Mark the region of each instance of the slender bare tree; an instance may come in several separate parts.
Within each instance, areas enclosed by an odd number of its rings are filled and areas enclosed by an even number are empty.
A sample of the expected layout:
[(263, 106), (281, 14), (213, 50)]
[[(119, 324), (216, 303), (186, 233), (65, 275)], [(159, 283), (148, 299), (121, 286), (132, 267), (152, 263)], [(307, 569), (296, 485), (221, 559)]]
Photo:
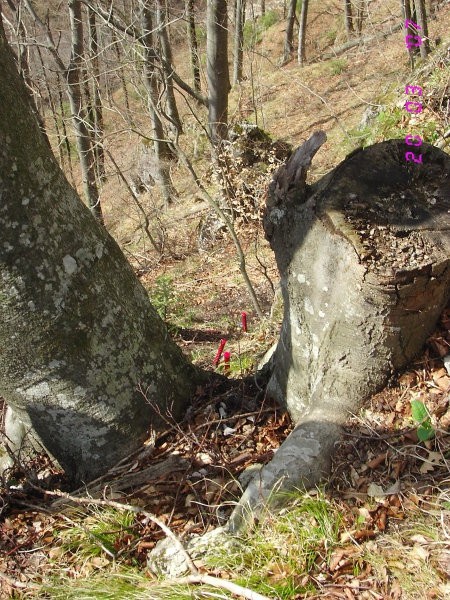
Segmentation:
[(76, 133), (76, 139), (82, 175), (85, 196), (92, 212), (101, 221), (102, 215), (96, 178), (95, 166), (95, 157), (92, 145), (91, 135), (88, 125), (87, 109), (83, 99), (82, 86), (84, 79), (84, 38), (81, 0), (68, 0), (71, 37), (71, 57), (66, 73), (66, 79), (69, 92), (69, 98), (74, 126)]
[(168, 15), (165, 0), (156, 0), (156, 11), (157, 33), (160, 44), (160, 50), (163, 60), (162, 71), (162, 75), (164, 83), (164, 89), (166, 100), (166, 107), (165, 114), (171, 126), (179, 135), (183, 129), (174, 93), (173, 78), (172, 74), (174, 70), (172, 66), (173, 62), (172, 52), (168, 30)]
[(69, 63), (65, 64), (59, 52), (48, 23), (44, 22), (39, 16), (30, 0), (23, 0), (24, 5), (34, 22), (40, 29), (45, 37), (46, 47), (54, 60), (62, 80), (65, 81), (67, 94), (70, 106), (72, 124), (74, 129), (82, 177), (84, 194), (87, 203), (92, 212), (98, 219), (102, 220), (102, 213), (99, 198), (99, 193), (96, 179), (95, 158), (92, 147), (91, 132), (88, 126), (87, 113), (82, 87), (84, 80), (83, 72), (84, 68), (84, 41), (82, 13), (80, 0), (69, 0), (68, 4), (70, 27), (71, 51)]
[(209, 121), (210, 136), (214, 144), (218, 145), (227, 137), (228, 125), (228, 98), (230, 87), (228, 60), (228, 23), (227, 0), (208, 0), (207, 9), (207, 66)]
[(89, 43), (89, 49), (88, 74), (87, 83), (90, 83), (90, 92), (89, 94), (91, 102), (88, 108), (89, 119), (90, 123), (93, 147), (95, 158), (95, 166), (99, 183), (103, 183), (105, 179), (105, 164), (103, 143), (104, 133), (103, 104), (101, 94), (99, 59), (101, 50), (99, 44), (97, 23), (95, 11), (90, 7), (88, 7)]
[(345, 25), (347, 34), (347, 38), (350, 39), (354, 33), (354, 29), (352, 13), (352, 4), (351, 0), (344, 0)]
[(299, 28), (298, 49), (298, 64), (302, 67), (306, 57), (305, 53), (306, 39), (306, 30), (307, 16), (309, 0), (303, 0), (302, 5), (301, 11)]
[(285, 39), (284, 50), (284, 63), (290, 60), (294, 47), (293, 36), (294, 38), (294, 27), (296, 16), (296, 12), (297, 0), (289, 0), (287, 19)]
[(420, 52), (421, 58), (426, 59), (430, 51), (427, 15), (426, 11), (425, 0), (414, 0), (414, 2), (416, 13), (417, 23), (420, 27), (420, 34), (422, 42), (420, 46)]
[(187, 22), (187, 27), (189, 44), (191, 65), (193, 79), (194, 85), (194, 89), (197, 93), (201, 93), (200, 65), (198, 51), (198, 43), (196, 30), (195, 15), (194, 9), (195, 7), (195, 0), (185, 0), (185, 7)]
[(159, 84), (161, 80), (157, 56), (154, 49), (154, 38), (152, 12), (151, 2), (147, 0), (140, 0), (140, 6), (142, 29), (141, 41), (144, 55), (144, 80), (147, 92), (148, 108), (152, 123), (153, 144), (156, 161), (156, 177), (161, 188), (164, 202), (167, 207), (175, 198), (175, 191), (171, 181), (168, 161), (173, 158), (173, 154), (168, 143), (161, 118), (160, 95)]
[(243, 70), (244, 30), (246, 6), (246, 0), (236, 0), (235, 32), (234, 37), (234, 51), (233, 74), (233, 83), (236, 84), (242, 80)]

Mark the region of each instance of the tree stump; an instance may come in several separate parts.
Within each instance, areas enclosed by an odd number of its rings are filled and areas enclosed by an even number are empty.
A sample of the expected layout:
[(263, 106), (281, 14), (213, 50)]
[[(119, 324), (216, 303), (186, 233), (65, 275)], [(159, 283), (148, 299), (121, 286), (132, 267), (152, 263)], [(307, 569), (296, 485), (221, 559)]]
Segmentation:
[(249, 485), (231, 521), (233, 529), (239, 524), (244, 506), (253, 509), (259, 500), (266, 500), (277, 485), (282, 489), (315, 485), (329, 465), (334, 442), (339, 438), (340, 426), (350, 413), (357, 411), (363, 401), (383, 387), (394, 372), (407, 365), (420, 350), (433, 329), (450, 296), (450, 156), (426, 143), (420, 147), (423, 164), (405, 161), (405, 152), (411, 150), (403, 140), (390, 140), (353, 153), (312, 187), (305, 185), (306, 171), (315, 153), (327, 137), (319, 131), (303, 145), (276, 174), (269, 189), (264, 226), (279, 267), (284, 304), (284, 317), (278, 345), (272, 359), (272, 371), (267, 391), (288, 409), (297, 427), (277, 452), (272, 462), (261, 470), (259, 481)]
[(274, 362), (275, 367), (268, 390), (285, 404), (296, 422), (306, 416), (312, 407), (324, 406), (343, 416), (384, 385), (392, 373), (408, 364), (419, 351), (432, 331), (449, 297), (450, 269), (450, 156), (431, 146), (422, 147), (423, 164), (405, 162), (405, 153), (408, 149), (403, 140), (391, 140), (355, 152), (309, 190), (301, 186), (290, 191), (284, 201), (269, 196), (265, 224), (278, 264), (285, 307), (283, 324)]

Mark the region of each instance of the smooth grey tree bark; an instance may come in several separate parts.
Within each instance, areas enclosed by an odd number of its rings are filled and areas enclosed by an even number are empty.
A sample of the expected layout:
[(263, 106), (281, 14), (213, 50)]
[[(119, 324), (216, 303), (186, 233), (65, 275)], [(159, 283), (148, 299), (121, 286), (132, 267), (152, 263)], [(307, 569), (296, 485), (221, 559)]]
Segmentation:
[(213, 144), (218, 146), (222, 140), (227, 139), (228, 129), (228, 98), (230, 87), (228, 60), (228, 16), (226, 0), (208, 0), (207, 7), (207, 67), (206, 65), (208, 88), (208, 106), (209, 112), (208, 119), (210, 134)]
[(276, 366), (269, 387), (272, 394), (285, 402), (295, 421), (300, 421), (314, 407), (320, 406), (344, 414), (385, 384), (390, 375), (407, 364), (417, 353), (432, 330), (448, 298), (450, 287), (450, 215), (450, 158), (443, 152), (425, 143), (412, 154), (418, 159), (420, 153), (423, 164), (405, 161), (405, 155), (412, 147), (399, 140), (390, 140), (355, 153), (310, 189), (299, 181), (299, 169), (294, 170), (295, 156), (272, 187), (265, 220), (265, 228), (277, 260), (285, 304), (284, 322), (274, 362)]
[[(136, 449), (146, 438), (150, 429), (161, 427), (161, 414), (169, 412), (176, 418), (180, 416), (198, 379), (197, 371), (186, 360), (178, 348), (169, 338), (166, 328), (151, 305), (147, 295), (116, 243), (80, 200), (65, 178), (40, 130), (25, 88), (16, 68), (0, 24), (0, 198), (0, 225), (2, 236), (0, 247), (0, 393), (26, 427), (30, 427), (43, 445), (60, 463), (74, 482), (90, 480)], [(146, 391), (147, 401), (138, 390), (139, 385)]]

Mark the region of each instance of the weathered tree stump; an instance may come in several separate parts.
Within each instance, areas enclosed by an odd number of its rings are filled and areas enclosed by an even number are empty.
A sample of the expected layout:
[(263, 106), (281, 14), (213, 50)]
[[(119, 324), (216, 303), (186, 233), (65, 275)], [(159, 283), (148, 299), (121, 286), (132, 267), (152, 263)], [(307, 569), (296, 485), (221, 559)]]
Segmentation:
[(357, 411), (362, 402), (385, 385), (393, 372), (407, 365), (420, 350), (433, 329), (450, 296), (450, 156), (426, 143), (420, 148), (423, 164), (405, 161), (405, 152), (411, 150), (403, 140), (390, 140), (353, 153), (312, 187), (305, 185), (306, 171), (314, 155), (326, 138), (320, 131), (312, 136), (277, 173), (269, 189), (264, 225), (278, 264), (284, 301), (284, 316), (279, 342), (272, 359), (272, 372), (267, 392), (287, 407), (297, 426), (267, 466), (262, 469), (258, 480), (249, 485), (230, 522), (231, 530), (239, 527), (246, 508), (254, 510), (258, 503), (267, 499), (277, 486), (281, 490), (315, 485), (328, 468), (334, 443), (339, 437), (341, 425), (349, 413)]
[(268, 390), (285, 404), (296, 422), (306, 416), (312, 408), (327, 407), (344, 416), (368, 396), (385, 385), (390, 375), (410, 362), (424, 344), (448, 299), (450, 286), (450, 156), (428, 144), (422, 149), (423, 165), (405, 162), (405, 144), (403, 140), (390, 140), (356, 152), (310, 189), (295, 188), (285, 200), (277, 198), (272, 187), (268, 201), (265, 224), (280, 272), (285, 310), (280, 339), (274, 359), (275, 367)]

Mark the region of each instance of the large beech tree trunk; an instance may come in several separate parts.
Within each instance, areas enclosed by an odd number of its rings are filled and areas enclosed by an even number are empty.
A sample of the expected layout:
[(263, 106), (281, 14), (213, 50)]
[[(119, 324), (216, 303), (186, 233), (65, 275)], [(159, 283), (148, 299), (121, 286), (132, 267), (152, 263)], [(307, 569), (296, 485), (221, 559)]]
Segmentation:
[(423, 165), (405, 161), (405, 154), (410, 148), (401, 140), (390, 140), (355, 153), (309, 190), (297, 184), (278, 205), (277, 196), (269, 199), (265, 224), (280, 272), (285, 309), (283, 326), (274, 362), (276, 366), (268, 389), (286, 404), (295, 421), (302, 419), (314, 407), (327, 407), (343, 415), (384, 384), (393, 372), (405, 366), (417, 353), (432, 330), (448, 298), (450, 277), (450, 156), (431, 146), (421, 146)]
[(450, 296), (450, 156), (425, 143), (420, 148), (423, 164), (405, 161), (405, 153), (412, 149), (402, 140), (391, 140), (357, 151), (312, 187), (305, 185), (306, 170), (313, 156), (325, 139), (324, 133), (315, 133), (278, 172), (269, 190), (264, 225), (278, 264), (284, 301), (284, 316), (279, 342), (272, 360), (272, 372), (267, 392), (287, 407), (297, 427), (246, 491), (230, 522), (232, 530), (240, 525), (246, 509), (253, 509), (277, 488), (284, 489), (315, 485), (327, 469), (334, 442), (339, 438), (341, 425), (350, 413), (356, 412), (364, 400), (384, 386), (393, 372), (405, 366), (417, 354), (432, 331)]
[[(33, 429), (40, 441), (76, 481), (91, 479), (137, 448), (147, 436), (148, 430), (161, 426), (160, 411), (180, 416), (196, 383), (198, 373), (185, 359), (178, 348), (168, 337), (166, 328), (149, 302), (148, 297), (116, 243), (92, 216), (65, 179), (40, 131), (25, 88), (16, 68), (0, 24), (0, 103), (2, 114), (0, 121), (0, 224), (2, 235), (0, 247), (0, 393), (24, 423)], [(148, 402), (137, 389), (140, 384), (146, 392)]]

